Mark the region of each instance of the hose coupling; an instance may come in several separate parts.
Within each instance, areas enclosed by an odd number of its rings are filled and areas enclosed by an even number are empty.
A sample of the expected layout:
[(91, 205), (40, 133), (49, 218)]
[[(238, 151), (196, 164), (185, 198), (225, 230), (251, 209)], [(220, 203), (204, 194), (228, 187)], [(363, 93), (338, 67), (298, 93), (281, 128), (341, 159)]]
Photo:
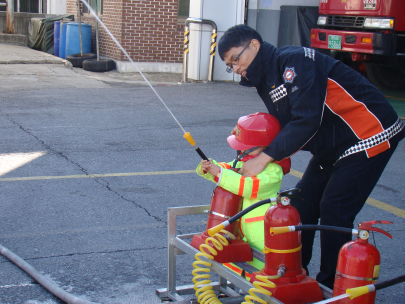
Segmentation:
[(283, 277), (286, 271), (286, 267), (283, 265), (281, 265), (278, 270), (277, 274), (281, 276), (279, 277)]

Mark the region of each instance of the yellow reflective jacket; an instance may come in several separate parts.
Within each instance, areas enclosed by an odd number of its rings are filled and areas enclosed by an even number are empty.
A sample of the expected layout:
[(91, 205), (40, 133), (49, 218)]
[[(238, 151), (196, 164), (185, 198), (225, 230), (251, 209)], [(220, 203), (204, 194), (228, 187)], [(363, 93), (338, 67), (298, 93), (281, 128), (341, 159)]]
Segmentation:
[[(204, 174), (200, 163), (196, 170), (197, 174), (215, 183), (226, 190), (238, 195), (243, 196), (243, 209), (244, 209), (257, 202), (264, 199), (275, 197), (280, 189), (283, 175), (283, 169), (277, 164), (273, 163), (269, 163), (263, 171), (255, 177), (244, 177), (238, 173), (230, 169), (234, 161), (227, 163), (217, 163), (214, 159), (213, 163), (221, 167), (221, 171), (218, 176), (214, 176), (209, 173)], [(267, 209), (275, 203), (270, 203), (261, 206), (247, 213), (240, 221), (240, 229), (245, 240), (253, 247), (259, 250), (264, 249), (264, 215)], [(259, 269), (263, 269), (263, 264), (255, 259), (252, 265)], [(241, 168), (244, 162), (239, 160), (235, 168)]]

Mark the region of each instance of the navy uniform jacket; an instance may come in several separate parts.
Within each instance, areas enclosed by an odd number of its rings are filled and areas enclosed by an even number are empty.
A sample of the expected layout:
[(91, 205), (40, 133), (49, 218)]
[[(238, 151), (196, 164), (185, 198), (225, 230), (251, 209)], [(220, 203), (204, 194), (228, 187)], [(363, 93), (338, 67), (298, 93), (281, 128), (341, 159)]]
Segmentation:
[(258, 93), (264, 102), (270, 114), (277, 117), (283, 129), (263, 152), (277, 160), (289, 157), (301, 149), (311, 152), (320, 165), (333, 165), (340, 159), (355, 153), (364, 157), (372, 157), (388, 149), (391, 144), (398, 143), (405, 135), (404, 123), (399, 117), (380, 91), (361, 75), (339, 61), (308, 48), (291, 46), (276, 48), (265, 41), (261, 46), (257, 55), (247, 70), (246, 78), (242, 77), (240, 84), (246, 86), (256, 87)]

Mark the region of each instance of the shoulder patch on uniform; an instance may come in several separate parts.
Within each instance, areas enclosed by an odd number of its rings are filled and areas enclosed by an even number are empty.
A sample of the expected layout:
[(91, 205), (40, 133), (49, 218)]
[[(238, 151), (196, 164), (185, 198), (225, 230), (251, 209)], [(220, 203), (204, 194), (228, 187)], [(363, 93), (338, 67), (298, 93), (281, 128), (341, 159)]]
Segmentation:
[(294, 67), (286, 67), (284, 72), (283, 74), (284, 82), (287, 83), (293, 83), (294, 78), (297, 76), (297, 75), (294, 70)]
[(314, 61), (315, 61), (315, 51), (312, 49), (304, 47), (305, 57), (309, 57), (310, 58)]
[(286, 96), (287, 96), (287, 90), (284, 85), (283, 83), (282, 85), (281, 85), (273, 90), (269, 92), (269, 94), (273, 102), (273, 103), (277, 101)]

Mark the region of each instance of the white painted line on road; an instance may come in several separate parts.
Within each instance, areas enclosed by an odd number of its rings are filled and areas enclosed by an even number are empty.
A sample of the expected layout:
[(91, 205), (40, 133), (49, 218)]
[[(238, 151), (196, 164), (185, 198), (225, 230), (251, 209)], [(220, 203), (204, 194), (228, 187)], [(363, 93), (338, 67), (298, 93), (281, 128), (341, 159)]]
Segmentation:
[[(4, 239), (27, 238), (42, 237), (57, 235), (66, 235), (86, 233), (91, 233), (89, 232), (98, 233), (126, 231), (137, 231), (141, 229), (148, 229), (161, 228), (166, 227), (166, 223), (162, 222), (157, 222), (155, 223), (142, 224), (136, 225), (114, 226), (100, 226), (80, 228), (72, 229), (61, 230), (57, 230), (49, 231), (51, 230), (22, 233), (0, 234), (0, 238)], [(177, 227), (186, 227), (200, 225), (205, 228), (207, 222), (205, 219), (200, 221), (184, 222), (177, 222)]]
[[(365, 203), (374, 207), (378, 208), (393, 214), (403, 218), (405, 218), (405, 210), (395, 207), (385, 203), (369, 197)], [(302, 179), (303, 173), (300, 172), (292, 169), (291, 169), (289, 174)]]
[(303, 175), (304, 174), (298, 171), (293, 169), (290, 169), (290, 170), (289, 174), (299, 178), (301, 179)]
[(38, 176), (28, 177), (6, 178), (0, 178), (0, 182), (13, 181), (25, 181), (40, 180), (63, 179), (87, 178), (111, 177), (139, 176), (156, 175), (179, 174), (195, 173), (195, 170), (179, 170), (177, 171), (165, 171), (145, 172), (141, 172), (119, 173), (95, 174), (84, 175), (76, 175), (54, 176)]
[[(38, 176), (30, 177), (8, 178), (0, 178), (0, 182), (21, 181), (43, 180), (60, 179), (88, 178), (109, 177), (139, 176), (158, 175), (183, 174), (195, 173), (195, 170), (179, 170), (177, 171), (167, 171), (145, 172), (119, 173), (100, 174), (78, 175), (54, 176)], [(386, 211), (403, 218), (405, 218), (405, 210), (398, 208), (377, 200), (370, 198), (365, 202), (370, 205)], [(303, 173), (293, 169), (291, 169), (289, 174), (298, 178), (302, 178)]]
[(405, 218), (405, 210), (403, 210), (401, 209), (385, 203), (374, 199), (372, 198), (367, 198), (369, 199), (365, 202), (370, 205), (386, 211), (390, 213), (394, 214), (400, 217)]

